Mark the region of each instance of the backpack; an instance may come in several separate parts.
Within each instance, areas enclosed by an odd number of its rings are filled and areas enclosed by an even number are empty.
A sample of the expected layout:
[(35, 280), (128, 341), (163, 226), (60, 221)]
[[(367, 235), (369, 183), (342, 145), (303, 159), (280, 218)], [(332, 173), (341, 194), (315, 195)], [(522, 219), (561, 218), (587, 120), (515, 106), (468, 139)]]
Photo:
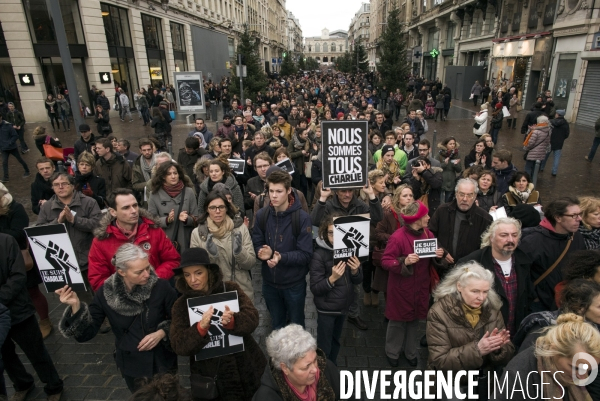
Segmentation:
[[(300, 234), (301, 229), (300, 224), (300, 211), (303, 209), (297, 209), (291, 214), (292, 220), (292, 230), (294, 238), (298, 238)], [(266, 223), (269, 215), (268, 210), (264, 210), (270, 207), (269, 205), (262, 207), (263, 213), (258, 221), (258, 224), (262, 232), (264, 233), (266, 229)]]

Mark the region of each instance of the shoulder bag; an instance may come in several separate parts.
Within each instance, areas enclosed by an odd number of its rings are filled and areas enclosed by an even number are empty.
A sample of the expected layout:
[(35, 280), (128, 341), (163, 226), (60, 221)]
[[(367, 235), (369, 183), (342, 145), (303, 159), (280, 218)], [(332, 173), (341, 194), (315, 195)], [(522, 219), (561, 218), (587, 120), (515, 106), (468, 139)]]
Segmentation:
[(185, 194), (187, 187), (184, 186), (184, 187), (181, 194), (181, 200), (179, 208), (177, 213), (174, 218), (175, 218), (175, 224), (171, 242), (179, 254), (180, 252), (181, 254), (181, 246), (176, 239), (177, 239), (179, 224), (180, 224), (179, 215), (181, 214), (183, 207), (185, 199)]
[(22, 254), (25, 264), (26, 271), (28, 271), (32, 269), (34, 265), (34, 264), (33, 260), (29, 251), (29, 244), (27, 244), (27, 248), (23, 250), (21, 250)]
[(45, 142), (43, 145), (44, 155), (51, 160), (56, 161), (63, 161), (64, 159), (63, 150), (64, 149), (55, 147), (50, 144), (51, 140), (51, 136), (46, 136)]
[(569, 239), (565, 248), (556, 261), (534, 282), (534, 287), (536, 286), (542, 281), (554, 270), (564, 257), (569, 249), (573, 239), (572, 235)]

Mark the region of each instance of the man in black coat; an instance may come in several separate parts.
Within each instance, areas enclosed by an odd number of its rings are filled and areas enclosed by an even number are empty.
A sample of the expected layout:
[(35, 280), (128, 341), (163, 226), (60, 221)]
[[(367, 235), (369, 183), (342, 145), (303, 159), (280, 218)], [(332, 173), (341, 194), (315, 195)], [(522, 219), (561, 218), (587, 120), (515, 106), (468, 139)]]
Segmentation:
[(87, 124), (81, 124), (79, 127), (79, 131), (81, 135), (79, 139), (75, 142), (74, 147), (74, 155), (76, 162), (79, 157), (79, 155), (85, 151), (94, 154), (96, 153), (93, 150), (95, 146), (95, 137), (91, 130), (90, 126)]
[(177, 163), (181, 165), (184, 169), (187, 175), (192, 181), (195, 186), (197, 182), (197, 178), (194, 172), (194, 167), (198, 160), (204, 155), (208, 153), (204, 148), (200, 147), (200, 142), (198, 137), (191, 136), (193, 137), (187, 137), (185, 141), (185, 147), (180, 149), (177, 159)]
[(515, 218), (500, 218), (492, 223), (483, 235), (482, 248), (462, 258), (457, 263), (461, 264), (472, 260), (479, 263), (494, 274), (494, 288), (502, 300), (501, 312), (508, 331), (514, 336), (522, 320), (531, 313), (531, 304), (534, 299), (534, 291), (529, 272), (532, 261), (527, 254), (517, 247), (521, 235), (520, 224)]
[(537, 102), (533, 106), (532, 110), (527, 114), (523, 122), (521, 129), (521, 134), (526, 134), (529, 130), (530, 126), (537, 125), (537, 117), (543, 114), (542, 109), (542, 104)]
[(570, 130), (569, 123), (564, 118), (565, 110), (557, 110), (555, 114), (555, 118), (550, 120), (550, 123), (552, 127), (551, 140), (551, 151), (547, 153), (545, 159), (542, 161), (540, 171), (543, 171), (551, 153), (554, 153), (554, 159), (552, 171), (553, 178), (557, 175), (557, 171), (560, 160), (564, 141), (570, 136)]
[(99, 96), (97, 97), (96, 102), (97, 105), (101, 105), (104, 111), (106, 111), (110, 110), (110, 104), (108, 99), (106, 96), (104, 91), (101, 91)]
[(45, 384), (44, 389), (48, 400), (55, 401), (59, 400), (63, 390), (63, 383), (44, 344), (41, 332), (35, 316), (35, 308), (26, 289), (27, 278), (24, 260), (17, 242), (13, 237), (5, 234), (0, 234), (0, 303), (10, 309), (11, 327), (1, 350), (2, 359), (9, 377), (12, 381), (15, 389), (15, 394), (12, 399), (25, 399), (27, 394), (34, 388), (34, 377), (28, 373), (16, 352), (15, 342), (17, 343), (31, 363), (39, 378)]
[(55, 170), (55, 165), (50, 159), (43, 157), (36, 161), (36, 168), (38, 172), (33, 183), (31, 185), (31, 198), (32, 210), (34, 214), (38, 215), (40, 211), (41, 206), (54, 195), (54, 192), (51, 183), (49, 181)]
[(253, 162), (256, 155), (262, 152), (266, 152), (272, 159), (276, 150), (268, 144), (266, 144), (266, 139), (263, 132), (257, 131), (254, 135), (254, 141), (253, 145), (248, 148), (245, 153), (245, 158), (247, 166), (246, 171), (250, 177), (256, 176), (256, 172), (253, 166)]

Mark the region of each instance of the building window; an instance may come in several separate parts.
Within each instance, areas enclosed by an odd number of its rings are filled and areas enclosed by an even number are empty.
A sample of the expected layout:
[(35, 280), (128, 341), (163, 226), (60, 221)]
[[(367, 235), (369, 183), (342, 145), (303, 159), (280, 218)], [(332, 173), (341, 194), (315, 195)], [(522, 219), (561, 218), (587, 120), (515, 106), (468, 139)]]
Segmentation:
[(175, 64), (175, 72), (188, 71), (187, 64), (187, 57), (185, 43), (185, 29), (184, 25), (172, 22), (170, 22), (170, 26), (173, 49), (174, 60)]
[[(29, 27), (33, 44), (53, 44), (57, 43), (54, 27), (45, 0), (25, 0), (24, 3), (25, 12)], [(78, 4), (76, 0), (59, 0), (62, 16), (68, 44), (85, 44), (85, 40), (82, 28)]]
[(426, 48), (427, 52), (433, 49), (438, 49), (439, 45), (439, 30), (434, 27), (429, 29), (428, 36), (428, 42)]
[(152, 86), (157, 87), (165, 85), (169, 80), (166, 66), (167, 66), (164, 48), (161, 19), (153, 17), (149, 15), (142, 14), (142, 24), (144, 31), (144, 37), (149, 67), (149, 72)]
[(235, 50), (234, 39), (230, 37), (228, 37), (228, 45), (229, 57), (230, 59), (234, 59), (235, 57)]
[(128, 21), (127, 10), (103, 3), (101, 3), (101, 7), (104, 25), (108, 46), (128, 47), (132, 47), (130, 32)]
[(329, 44), (325, 43), (323, 45), (323, 52), (328, 52), (328, 45)]
[(315, 52), (320, 52), (320, 44), (316, 43), (318, 44), (315, 44)]
[(453, 49), (455, 45), (455, 43), (454, 34), (456, 25), (452, 22), (448, 22), (447, 29), (447, 44), (446, 49)]

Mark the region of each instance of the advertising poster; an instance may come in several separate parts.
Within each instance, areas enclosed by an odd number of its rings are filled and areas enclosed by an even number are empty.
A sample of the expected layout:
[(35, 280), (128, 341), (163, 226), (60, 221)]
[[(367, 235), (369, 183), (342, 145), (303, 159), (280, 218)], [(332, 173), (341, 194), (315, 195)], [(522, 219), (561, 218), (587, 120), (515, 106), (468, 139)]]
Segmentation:
[(360, 214), (358, 215), (337, 217), (333, 219), (334, 227), (333, 243), (334, 247), (334, 265), (341, 261), (346, 261), (353, 256), (357, 256), (362, 263), (368, 260), (369, 250), (370, 220), (369, 214)]
[(51, 225), (38, 226), (25, 229), (29, 242), (32, 251), (47, 292), (53, 292), (67, 285), (75, 291), (86, 291), (86, 287), (77, 260), (72, 244), (64, 224), (55, 224)]
[(204, 360), (244, 351), (244, 346), (243, 337), (231, 335), (228, 330), (223, 327), (222, 318), (226, 305), (234, 312), (239, 312), (239, 304), (237, 291), (233, 291), (195, 298), (187, 299), (190, 324), (193, 325), (201, 320), (204, 314), (211, 306), (214, 308), (210, 327), (207, 334), (210, 336), (210, 341), (195, 357), (196, 361)]
[(322, 135), (323, 177), (323, 187), (331, 189), (352, 188), (359, 188), (367, 185), (368, 175), (368, 121), (324, 121), (321, 123)]
[(200, 112), (205, 110), (203, 87), (202, 72), (174, 72), (174, 79), (177, 98), (178, 110), (184, 112)]

